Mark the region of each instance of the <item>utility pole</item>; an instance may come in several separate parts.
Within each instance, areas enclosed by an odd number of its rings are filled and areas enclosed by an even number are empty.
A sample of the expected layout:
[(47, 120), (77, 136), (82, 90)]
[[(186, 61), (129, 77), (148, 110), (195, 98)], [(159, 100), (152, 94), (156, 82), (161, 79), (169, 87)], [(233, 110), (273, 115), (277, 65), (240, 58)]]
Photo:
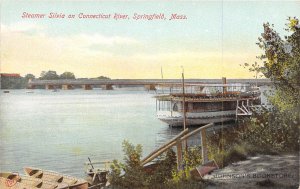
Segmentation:
[[(182, 66), (182, 87), (183, 103), (183, 129), (185, 130), (187, 128), (186, 125), (186, 109), (185, 94), (185, 88), (184, 73), (184, 69)], [(187, 142), (185, 139), (183, 142), (186, 152), (187, 150)]]
[(185, 83), (184, 78), (184, 69), (182, 68), (183, 69), (182, 74), (182, 87), (183, 101), (183, 119), (184, 117), (183, 122), (183, 127), (185, 131), (186, 128), (186, 111), (185, 96), (185, 88), (184, 81)]
[(163, 74), (162, 65), (161, 67), (161, 72), (162, 86), (162, 92), (164, 95), (164, 89), (163, 78), (164, 80)]

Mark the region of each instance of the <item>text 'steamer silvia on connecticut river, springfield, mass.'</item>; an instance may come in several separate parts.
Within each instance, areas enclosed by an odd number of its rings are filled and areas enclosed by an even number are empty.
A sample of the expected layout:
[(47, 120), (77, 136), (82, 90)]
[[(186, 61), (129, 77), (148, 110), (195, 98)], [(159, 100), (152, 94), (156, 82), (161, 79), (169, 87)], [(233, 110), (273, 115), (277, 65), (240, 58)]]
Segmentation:
[(182, 20), (187, 19), (187, 16), (183, 14), (174, 13), (167, 15), (163, 13), (144, 14), (136, 13), (135, 13), (131, 16), (127, 14), (119, 13), (109, 13), (85, 14), (87, 13), (69, 14), (52, 12), (48, 14), (34, 13), (23, 12), (22, 17), (24, 19), (48, 19), (46, 18), (53, 19), (66, 19), (64, 18), (73, 19), (92, 19), (107, 20), (111, 19), (118, 20), (127, 20), (131, 19), (136, 20)]

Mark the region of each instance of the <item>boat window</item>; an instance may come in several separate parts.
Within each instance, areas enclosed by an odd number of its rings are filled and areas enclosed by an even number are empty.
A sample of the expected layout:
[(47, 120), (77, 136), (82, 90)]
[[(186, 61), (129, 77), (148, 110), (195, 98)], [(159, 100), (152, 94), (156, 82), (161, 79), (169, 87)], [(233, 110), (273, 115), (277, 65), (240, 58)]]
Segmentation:
[(163, 111), (170, 111), (171, 109), (171, 102), (169, 101), (160, 101), (159, 99), (158, 104), (158, 110)]
[(178, 107), (177, 103), (174, 103), (173, 107), (173, 111), (178, 111)]

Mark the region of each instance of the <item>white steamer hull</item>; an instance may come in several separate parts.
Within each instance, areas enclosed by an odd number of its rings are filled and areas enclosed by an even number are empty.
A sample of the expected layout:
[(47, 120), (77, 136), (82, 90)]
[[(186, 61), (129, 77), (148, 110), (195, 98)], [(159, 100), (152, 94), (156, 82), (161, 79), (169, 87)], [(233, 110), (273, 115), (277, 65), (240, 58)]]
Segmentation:
[[(214, 123), (230, 121), (235, 120), (236, 116), (236, 112), (234, 111), (220, 111), (216, 112), (212, 112), (194, 113), (187, 113), (186, 118), (186, 122), (187, 126), (191, 126), (202, 125), (210, 123)], [(162, 112), (158, 112), (158, 119), (166, 123), (170, 126), (175, 127), (183, 126), (183, 116), (180, 112), (176, 112), (160, 111)]]

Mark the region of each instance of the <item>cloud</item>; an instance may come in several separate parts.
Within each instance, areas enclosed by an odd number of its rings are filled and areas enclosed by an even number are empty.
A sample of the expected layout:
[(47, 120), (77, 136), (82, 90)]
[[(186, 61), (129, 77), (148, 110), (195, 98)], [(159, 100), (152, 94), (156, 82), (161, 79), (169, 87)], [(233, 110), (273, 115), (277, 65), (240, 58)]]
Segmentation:
[[(224, 76), (231, 78), (237, 77), (242, 78), (249, 77), (249, 73), (238, 65), (244, 62), (251, 62), (255, 55), (251, 54), (244, 54), (240, 52), (224, 52), (223, 59), (221, 51), (205, 51), (185, 49), (180, 49), (168, 51), (164, 51), (164, 48), (154, 51), (148, 52), (143, 50), (149, 48), (155, 48), (152, 43), (146, 43), (129, 37), (119, 36), (105, 36), (99, 33), (89, 34), (86, 33), (74, 34), (66, 36), (50, 36), (45, 33), (45, 28), (38, 25), (20, 24), (5, 26), (1, 30), (1, 71), (6, 72), (18, 72), (22, 74), (32, 73), (38, 76), (42, 70), (55, 70), (59, 73), (66, 71), (74, 72), (77, 77), (96, 77), (102, 75), (108, 76), (114, 78), (160, 78), (160, 67), (163, 66), (164, 74), (164, 78), (180, 78), (181, 69), (181, 65), (184, 66), (187, 78), (220, 78)], [(92, 49), (90, 47), (96, 45), (104, 48)], [(30, 35), (27, 34), (28, 31), (39, 31)], [(134, 53), (122, 53), (129, 49)], [(135, 51), (138, 48), (142, 50)]]
[(72, 43), (77, 42), (76, 46), (86, 47), (92, 45), (110, 45), (108, 46), (123, 44), (129, 45), (132, 44), (139, 44), (140, 42), (132, 38), (120, 36), (105, 36), (98, 33), (90, 34), (82, 33), (65, 36), (48, 36), (45, 34), (47, 29), (45, 26), (34, 23), (26, 22), (17, 22), (17, 23), (6, 25), (1, 23), (1, 34), (7, 34), (8, 38), (10, 35), (8, 34), (17, 33), (22, 33), (26, 34), (26, 32), (35, 32), (36, 37), (46, 35), (46, 37), (50, 40), (54, 40), (59, 42), (59, 43), (73, 46), (74, 44)]
[[(57, 70), (58, 72), (71, 71), (84, 75), (100, 75), (98, 68), (102, 66), (101, 70), (111, 69), (111, 66), (106, 64), (108, 62), (113, 64), (116, 63), (115, 53), (108, 50), (104, 47), (110, 47), (110, 49), (121, 45), (121, 46), (126, 48), (132, 45), (136, 46), (136, 45), (141, 43), (133, 38), (118, 36), (105, 36), (99, 33), (91, 34), (82, 33), (65, 36), (51, 36), (46, 34), (39, 25), (23, 23), (19, 23), (14, 25), (1, 25), (1, 63), (0, 67), (1, 71), (10, 72), (20, 72), (21, 74), (32, 73), (38, 75), (43, 70)], [(94, 50), (89, 47), (94, 45), (103, 46), (103, 50)], [(29, 35), (27, 31), (36, 31), (40, 31)], [(85, 71), (88, 74), (84, 74)]]
[[(160, 69), (162, 66), (163, 70), (164, 78), (180, 78), (182, 70), (180, 66), (184, 66), (185, 74), (186, 78), (219, 78), (223, 77), (234, 78), (252, 78), (252, 73), (249, 73), (247, 69), (242, 68), (239, 64), (244, 61), (252, 62), (255, 61), (255, 54), (251, 53), (247, 53), (235, 52), (235, 56), (230, 52), (224, 52), (223, 57), (222, 55), (221, 48), (220, 51), (200, 51), (186, 50), (171, 52), (170, 53), (160, 52), (154, 54), (150, 54), (144, 53), (135, 54), (129, 57), (119, 57), (125, 66), (122, 68), (131, 70), (131, 76), (132, 72), (137, 74), (136, 78), (142, 77), (147, 78), (160, 78)], [(127, 77), (130, 77), (129, 73)]]
[(15, 23), (7, 25), (1, 23), (1, 33), (22, 33), (30, 31), (35, 31), (40, 32), (44, 30), (45, 28), (44, 26), (36, 24), (37, 23), (23, 22), (18, 22), (16, 23)]
[[(46, 28), (40, 25), (31, 23), (23, 22), (18, 22), (18, 23), (7, 25), (1, 24), (1, 36), (4, 54), (4, 57), (17, 58), (25, 57), (29, 59), (31, 58), (33, 59), (39, 56), (45, 57), (49, 55), (48, 59), (51, 60), (63, 56), (70, 54), (76, 55), (78, 57), (85, 57), (97, 53), (109, 55), (112, 54), (106, 50), (103, 50), (103, 52), (95, 51), (90, 47), (97, 46), (113, 48), (120, 45), (124, 46), (137, 45), (141, 43), (133, 38), (126, 37), (120, 36), (105, 36), (101, 34), (97, 33), (92, 34), (82, 33), (63, 36), (54, 36), (46, 34)], [(42, 62), (43, 58), (40, 59)]]

